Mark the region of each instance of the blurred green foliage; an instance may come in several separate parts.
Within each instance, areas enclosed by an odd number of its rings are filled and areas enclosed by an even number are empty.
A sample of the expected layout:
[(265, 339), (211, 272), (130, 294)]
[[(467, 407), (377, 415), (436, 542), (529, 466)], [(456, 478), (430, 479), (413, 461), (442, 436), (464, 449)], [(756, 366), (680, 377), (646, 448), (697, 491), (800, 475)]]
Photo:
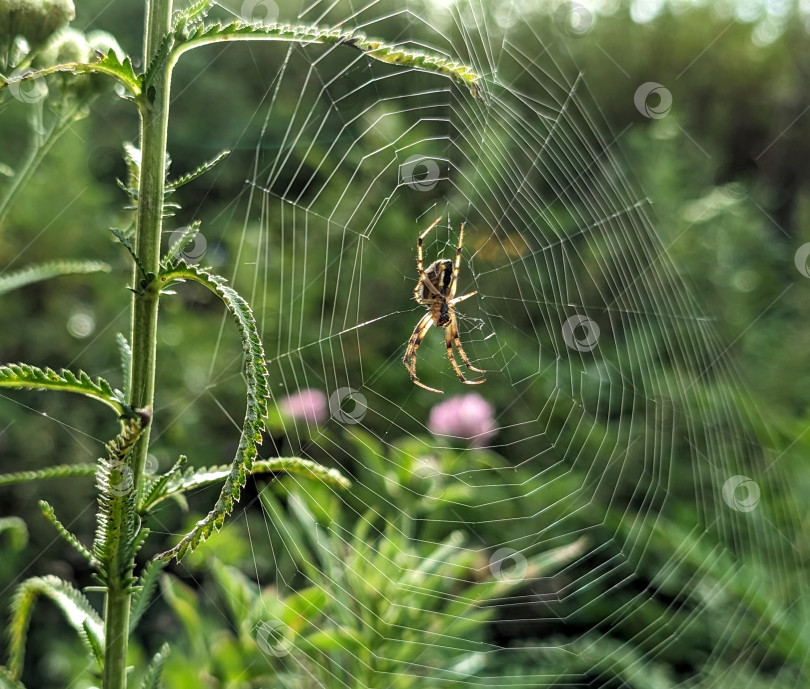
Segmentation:
[[(503, 413), (499, 451), (440, 448), (425, 436), (422, 420), (434, 400), (415, 395), (398, 360), (418, 312), (333, 343), (322, 343), (322, 313), (345, 313), (345, 284), (316, 249), (326, 241), (354, 260), (362, 238), (344, 231), (345, 201), (326, 182), (336, 150), (359, 159), (386, 143), (382, 126), (353, 151), (368, 122), (381, 117), (396, 136), (409, 125), (402, 97), (436, 81), (413, 72), (378, 82), (374, 112), (362, 113), (367, 102), (345, 96), (370, 73), (352, 67), (344, 81), (311, 86), (340, 101), (345, 127), (306, 124), (292, 93), (262, 109), (285, 54), (283, 48), (235, 46), (190, 56), (178, 69), (170, 145), (174, 176), (193, 169), (225, 148), (235, 149), (222, 165), (176, 194), (182, 210), (167, 223), (167, 232), (202, 217), (209, 264), (242, 269), (235, 282), (255, 306), (269, 356), (289, 353), (299, 342), (320, 344), (273, 361), (270, 380), (278, 396), (343, 372), (350, 385), (361, 365), (376, 376), (365, 430), (295, 425), (265, 441), (265, 452), (298, 452), (353, 473), (355, 489), (341, 500), (326, 489), (297, 491), (290, 480), (247, 490), (244, 520), (169, 575), (130, 660), (137, 663), (174, 635), (180, 651), (169, 658), (165, 676), (170, 687), (204, 677), (214, 686), (252, 686), (280, 670), (289, 686), (320, 686), (310, 673), (362, 675), (352, 664), (372, 647), (389, 659), (412, 641), (374, 628), (356, 608), (337, 632), (333, 619), (354, 606), (331, 595), (334, 580), (347, 579), (343, 592), (376, 606), (395, 597), (404, 577), (462, 527), (487, 555), (506, 541), (532, 561), (578, 532), (598, 547), (551, 578), (528, 583), (511, 601), (478, 611), (481, 624), (464, 636), (450, 664), (472, 654), (462, 679), (520, 684), (541, 675), (587, 686), (670, 687), (700, 675), (705, 685), (791, 687), (807, 682), (807, 602), (797, 598), (809, 556), (807, 511), (810, 402), (807, 279), (792, 265), (795, 250), (810, 239), (809, 218), (807, 31), (797, 9), (772, 41), (755, 22), (735, 21), (728, 10), (679, 4), (641, 25), (624, 5), (597, 20), (584, 38), (564, 35), (546, 11), (530, 16), (529, 29), (504, 28), (512, 45), (545, 45), (548, 57), (578, 70), (644, 195), (653, 200), (660, 242), (714, 328), (739, 389), (731, 392), (740, 412), (764, 420), (724, 448), (730, 455), (763, 443), (780, 470), (761, 482), (765, 500), (739, 535), (741, 550), (770, 552), (773, 569), (732, 562), (706, 544), (726, 527), (722, 521), (705, 531), (695, 493), (716, 494), (716, 484), (684, 461), (690, 449), (681, 438), (674, 439), (667, 498), (640, 489), (655, 484), (643, 444), (598, 405), (582, 414), (588, 427), (570, 423), (575, 403), (547, 405), (561, 387), (583, 386), (582, 400), (601, 400), (601, 371), (584, 363), (582, 380), (541, 379), (515, 405), (515, 388), (491, 375), (486, 396)], [(127, 259), (107, 230), (132, 222), (114, 178), (124, 176), (120, 142), (135, 138), (137, 122), (110, 96), (61, 138), (0, 229), (0, 264), (9, 269), (56, 258), (104, 260), (114, 266), (110, 274), (67, 277), (1, 300), (2, 360), (82, 368), (117, 382), (116, 332), (128, 329)], [(191, 287), (162, 303), (154, 458), (166, 470), (182, 451), (198, 466), (219, 464), (232, 454), (241, 395), (240, 346), (211, 295)], [(113, 427), (86, 403), (51, 395), (14, 394), (0, 398), (0, 452), (7, 472), (97, 459)], [(19, 524), (4, 521), (0, 600), (5, 609), (17, 573), (53, 573), (87, 584), (84, 565), (54, 538), (36, 506), (40, 497), (60, 506), (60, 516), (76, 534), (92, 532), (92, 486), (79, 478), (0, 490), (4, 516), (21, 515), (31, 535), (26, 547)], [(384, 240), (369, 243), (357, 263), (368, 295), (342, 327), (397, 310), (412, 287), (415, 207), (401, 194), (386, 211)], [(295, 152), (300, 174), (275, 177), (271, 197), (311, 199), (312, 187), (324, 189), (319, 204), (337, 211), (333, 224), (288, 206), (268, 214), (277, 227), (244, 220), (250, 191), (254, 211), (267, 200), (243, 182), (255, 165), (271, 166), (287, 126), (312, 135)], [(83, 671), (79, 647), (49, 643), (51, 614), (46, 608), (32, 631), (31, 685), (64, 683)], [(689, 418), (691, 438), (715, 438), (729, 392), (711, 375), (670, 403), (674, 416), (701, 407), (703, 418)], [(74, 25), (108, 30), (137, 55), (138, 3), (85, 2)], [(308, 249), (307, 273), (328, 275), (317, 290), (271, 278), (260, 291), (236, 261), (262, 256), (268, 275), (296, 275), (289, 265)], [(262, 615), (285, 620), (302, 655), (269, 656), (255, 641)], [(11, 101), (4, 110), (0, 162), (13, 166), (24, 150), (25, 108)], [(667, 85), (675, 103), (666, 119), (645, 119), (632, 105), (637, 85), (651, 81)], [(497, 333), (505, 351), (519, 352), (548, 335), (516, 309), (514, 331)], [(191, 499), (191, 514), (167, 506), (153, 529), (170, 535), (199, 518), (194, 508), (211, 502), (207, 492)], [(618, 359), (639, 342), (659, 343), (668, 336), (645, 323), (606, 345)], [(466, 578), (489, 575), (485, 562), (471, 562), (466, 555), (446, 560), (459, 596)], [(419, 368), (435, 376), (446, 366), (442, 344), (425, 342)], [(411, 632), (436, 614), (431, 601), (410, 599)], [(677, 361), (660, 361), (652, 374), (664, 382), (686, 375)], [(604, 446), (628, 448), (624, 462), (592, 465)], [(288, 67), (306, 92), (310, 61), (293, 54)], [(420, 123), (398, 145), (414, 145), (442, 126)], [(509, 370), (517, 381), (535, 373), (537, 363), (516, 358)], [(616, 393), (611, 413), (631, 416), (639, 402)], [(333, 55), (319, 75), (340, 74), (353, 56)], [(504, 72), (499, 76), (518, 90), (530, 91), (534, 82)], [(498, 265), (470, 238), (480, 271)], [(425, 94), (409, 100), (426, 113), (443, 111)], [(364, 191), (373, 187), (373, 161), (353, 184)], [(781, 545), (757, 540), (767, 523), (778, 530)], [(421, 675), (401, 670), (415, 660), (402, 656), (398, 687)], [(408, 15), (394, 15), (387, 26), (412, 29)], [(464, 42), (451, 25), (444, 28), (461, 54)], [(779, 547), (790, 549), (796, 569), (788, 572)], [(529, 421), (549, 436), (526, 439)], [(385, 572), (379, 580), (357, 576), (358, 569)], [(88, 336), (75, 328), (76, 317), (92, 324)], [(472, 351), (490, 354), (480, 332)], [(493, 45), (501, 40), (498, 22), (490, 22)], [(591, 265), (611, 247), (592, 247)], [(537, 274), (537, 290), (549, 287), (549, 275)], [(453, 243), (455, 226), (436, 239)], [(378, 681), (370, 664), (367, 687)], [(258, 592), (256, 582), (277, 584)]]

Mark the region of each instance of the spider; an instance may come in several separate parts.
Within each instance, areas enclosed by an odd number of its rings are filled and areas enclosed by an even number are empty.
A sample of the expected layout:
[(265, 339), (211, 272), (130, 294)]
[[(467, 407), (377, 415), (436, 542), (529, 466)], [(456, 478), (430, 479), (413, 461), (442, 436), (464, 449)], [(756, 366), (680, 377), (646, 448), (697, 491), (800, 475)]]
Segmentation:
[(454, 344), (464, 364), (469, 370), (479, 373), (487, 372), (471, 365), (465, 353), (460, 340), (456, 315), (453, 306), (475, 295), (477, 290), (455, 298), (457, 288), (463, 241), (464, 224), (461, 225), (455, 261), (439, 259), (430, 264), (427, 270), (423, 270), (423, 238), (442, 220), (441, 216), (419, 235), (417, 242), (417, 269), (420, 277), (414, 289), (414, 299), (429, 310), (418, 322), (409, 340), (403, 361), (410, 374), (411, 382), (433, 393), (443, 394), (443, 391), (429, 387), (421, 382), (416, 375), (416, 357), (418, 348), (431, 327), (435, 325), (445, 329), (445, 341), (448, 357), (460, 381), (465, 384), (474, 385), (484, 383), (485, 379), (471, 381), (466, 379), (458, 365), (453, 353)]

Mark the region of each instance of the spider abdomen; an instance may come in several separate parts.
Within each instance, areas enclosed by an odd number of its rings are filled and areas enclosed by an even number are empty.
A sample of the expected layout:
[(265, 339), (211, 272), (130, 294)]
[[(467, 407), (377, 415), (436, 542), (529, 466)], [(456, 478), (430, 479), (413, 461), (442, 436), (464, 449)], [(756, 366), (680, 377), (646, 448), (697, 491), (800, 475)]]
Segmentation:
[[(445, 259), (441, 259), (432, 263), (425, 271), (425, 275), (429, 281), (441, 295), (446, 297), (449, 293), (450, 286), (453, 278), (453, 265), (452, 261)], [(417, 295), (417, 300), (421, 302), (430, 302), (440, 297), (420, 280), (417, 285), (416, 291)]]

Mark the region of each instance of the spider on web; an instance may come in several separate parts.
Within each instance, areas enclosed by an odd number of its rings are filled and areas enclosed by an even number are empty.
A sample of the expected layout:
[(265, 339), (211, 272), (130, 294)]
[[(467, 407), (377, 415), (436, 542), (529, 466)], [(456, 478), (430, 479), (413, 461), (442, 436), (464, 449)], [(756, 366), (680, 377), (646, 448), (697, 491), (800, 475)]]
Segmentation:
[(443, 219), (440, 217), (419, 235), (417, 242), (417, 268), (420, 277), (414, 289), (414, 299), (429, 310), (418, 322), (409, 340), (403, 361), (410, 374), (411, 381), (418, 386), (431, 392), (443, 394), (443, 391), (427, 386), (420, 381), (416, 374), (416, 364), (417, 350), (430, 328), (434, 325), (445, 329), (445, 341), (448, 357), (460, 381), (465, 384), (474, 385), (484, 383), (486, 379), (472, 380), (466, 379), (458, 365), (453, 352), (455, 346), (465, 366), (470, 370), (477, 373), (486, 373), (486, 371), (476, 368), (469, 362), (460, 340), (457, 319), (454, 308), (457, 304), (477, 294), (477, 290), (456, 298), (463, 241), (464, 224), (461, 225), (455, 261), (439, 259), (430, 264), (426, 270), (423, 267), (423, 238)]

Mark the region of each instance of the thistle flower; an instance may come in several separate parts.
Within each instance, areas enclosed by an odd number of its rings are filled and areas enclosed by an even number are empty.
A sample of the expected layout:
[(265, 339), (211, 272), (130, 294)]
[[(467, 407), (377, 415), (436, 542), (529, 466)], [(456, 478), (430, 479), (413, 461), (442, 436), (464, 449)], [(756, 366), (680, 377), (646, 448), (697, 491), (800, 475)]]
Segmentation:
[(329, 416), (328, 400), (324, 392), (317, 389), (303, 389), (289, 396), (282, 398), (279, 403), (279, 408), (284, 415), (294, 420), (300, 420), (310, 424), (318, 424), (324, 422)]
[(494, 408), (476, 392), (451, 398), (433, 407), (430, 413), (428, 424), (430, 431), (436, 436), (447, 436), (469, 440), (474, 447), (482, 447), (497, 431), (498, 427), (494, 418)]

